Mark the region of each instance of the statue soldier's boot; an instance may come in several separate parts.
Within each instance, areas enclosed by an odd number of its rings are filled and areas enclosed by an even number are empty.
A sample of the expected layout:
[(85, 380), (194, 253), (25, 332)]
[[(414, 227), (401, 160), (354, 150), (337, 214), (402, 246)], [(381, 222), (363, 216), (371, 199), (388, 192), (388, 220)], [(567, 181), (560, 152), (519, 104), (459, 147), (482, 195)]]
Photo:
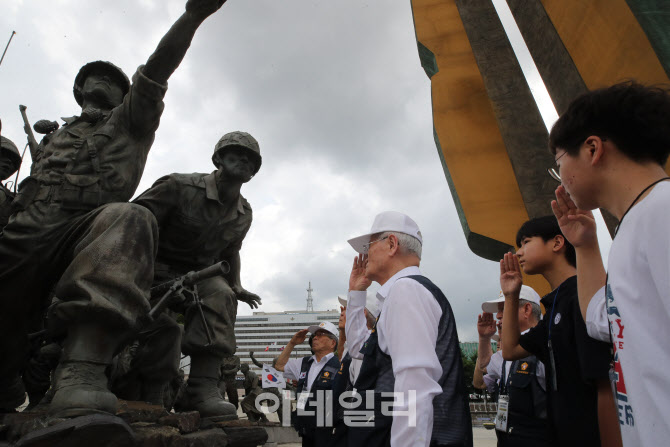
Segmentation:
[(191, 355), (191, 368), (187, 385), (183, 396), (177, 407), (178, 411), (198, 411), (203, 418), (220, 418), (223, 420), (229, 420), (238, 419), (237, 414), (236, 407), (232, 404), (224, 400), (218, 387), (220, 358), (205, 354)]
[(105, 371), (111, 362), (117, 343), (108, 332), (99, 327), (81, 325), (70, 328), (64, 346), (60, 362), (54, 374), (53, 397), (49, 407), (49, 412), (52, 416), (63, 418), (74, 417), (98, 413), (115, 415), (118, 403), (116, 396), (108, 390), (108, 381)]

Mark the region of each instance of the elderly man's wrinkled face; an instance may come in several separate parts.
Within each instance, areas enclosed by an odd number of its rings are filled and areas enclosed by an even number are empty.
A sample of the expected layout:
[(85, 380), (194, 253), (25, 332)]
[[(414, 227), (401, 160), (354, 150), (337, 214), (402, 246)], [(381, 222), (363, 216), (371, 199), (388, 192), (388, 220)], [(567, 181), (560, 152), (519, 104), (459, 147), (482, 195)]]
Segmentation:
[(316, 352), (325, 351), (329, 352), (333, 352), (335, 348), (336, 342), (331, 338), (331, 334), (329, 332), (322, 329), (316, 331), (312, 340), (312, 349)]
[(378, 281), (380, 277), (379, 275), (383, 270), (383, 264), (387, 258), (385, 254), (388, 247), (388, 237), (379, 237), (379, 235), (372, 235), (368, 246), (367, 255), (366, 274), (367, 278), (374, 281)]

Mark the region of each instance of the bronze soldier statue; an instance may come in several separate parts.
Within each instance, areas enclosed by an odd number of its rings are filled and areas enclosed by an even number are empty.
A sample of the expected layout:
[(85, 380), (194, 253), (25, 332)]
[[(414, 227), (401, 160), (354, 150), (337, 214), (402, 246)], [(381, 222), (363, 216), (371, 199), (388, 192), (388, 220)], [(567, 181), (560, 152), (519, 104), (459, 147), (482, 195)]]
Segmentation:
[(247, 415), (249, 421), (263, 421), (267, 422), (268, 420), (265, 414), (256, 407), (256, 399), (263, 391), (259, 384), (259, 379), (257, 374), (249, 369), (249, 365), (245, 363), (241, 365), (241, 371), (245, 378), (244, 382), (245, 396), (241, 404), (242, 409)]
[[(17, 148), (13, 142), (4, 136), (0, 136), (0, 181), (6, 180), (17, 171), (21, 164), (21, 156)], [(14, 193), (0, 182), (0, 236), (2, 233), (2, 228), (7, 224), (11, 211), (11, 205), (14, 199)]]
[(81, 109), (81, 115), (65, 119), (65, 125), (44, 137), (38, 147), (30, 175), (14, 201), (20, 208), (11, 216), (0, 242), (0, 410), (11, 410), (25, 400), (18, 373), (25, 361), (28, 350), (27, 333), (41, 329), (43, 312), (50, 296), (54, 296), (48, 317), (50, 331), (66, 333), (60, 364), (54, 374), (53, 398), (49, 408), (54, 417), (71, 417), (97, 412), (115, 414), (118, 400), (108, 389), (105, 370), (128, 333), (134, 330), (137, 320), (149, 310), (149, 290), (152, 283), (157, 236), (156, 220), (146, 208), (127, 203), (137, 188), (163, 111), (167, 80), (181, 62), (199, 25), (224, 4), (225, 0), (187, 0), (184, 12), (162, 39), (146, 63), (138, 68), (131, 83), (121, 69), (108, 62), (97, 61), (84, 65), (74, 79), (74, 96)]
[[(203, 417), (236, 416), (235, 406), (223, 400), (218, 385), (221, 364), (224, 357), (235, 353), (236, 346), (234, 330), (238, 301), (246, 302), (254, 309), (261, 302), (260, 298), (242, 287), (240, 279), (240, 248), (252, 222), (252, 209), (240, 192), (241, 186), (257, 174), (262, 162), (258, 142), (246, 132), (232, 132), (223, 136), (216, 145), (212, 159), (217, 170), (209, 174), (171, 174), (160, 179), (133, 202), (149, 209), (156, 217), (160, 236), (156, 260), (154, 283), (159, 284), (193, 271), (202, 269), (220, 261), (227, 261), (231, 267), (228, 274), (207, 279), (197, 284), (197, 290), (202, 301), (204, 321), (195, 305), (184, 309), (185, 322), (181, 351), (191, 357), (191, 369), (183, 398), (175, 407), (181, 411), (198, 410)], [(177, 339), (161, 334), (155, 326), (149, 329), (155, 332), (153, 337), (144, 337), (143, 343), (165, 346), (164, 361), (147, 364), (143, 376), (148, 378), (156, 377), (167, 381), (166, 370), (173, 375), (178, 367), (179, 331), (167, 331)], [(211, 328), (212, 342), (208, 342), (207, 327)], [(169, 352), (169, 346), (177, 346), (176, 351)], [(166, 325), (164, 319), (157, 324)]]
[(229, 402), (239, 409), (239, 396), (238, 396), (236, 379), (237, 373), (240, 369), (240, 358), (236, 355), (228, 355), (223, 358), (220, 369), (220, 374), (221, 374), (218, 385), (222, 396), (226, 395)]

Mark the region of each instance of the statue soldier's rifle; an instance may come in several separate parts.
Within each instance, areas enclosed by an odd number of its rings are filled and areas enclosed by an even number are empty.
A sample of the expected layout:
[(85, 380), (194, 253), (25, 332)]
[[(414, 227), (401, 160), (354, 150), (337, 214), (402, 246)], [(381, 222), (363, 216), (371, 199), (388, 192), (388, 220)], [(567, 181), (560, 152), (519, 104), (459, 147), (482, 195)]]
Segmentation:
[(37, 156), (38, 147), (38, 143), (36, 140), (29, 122), (26, 112), (27, 107), (24, 105), (19, 105), (20, 110), (24, 124), (24, 130), (27, 136), (28, 144), (30, 148), (31, 156), (32, 160), (35, 161)]
[(205, 279), (211, 278), (220, 275), (224, 275), (230, 272), (230, 266), (225, 260), (197, 272), (193, 271), (175, 279), (156, 286), (151, 289), (151, 295), (154, 297), (161, 296), (160, 300), (152, 308), (148, 314), (148, 319), (153, 322), (166, 308), (175, 304), (183, 303), (187, 301), (184, 291), (193, 297), (191, 304), (197, 307), (204, 326), (208, 342), (207, 346), (213, 342), (211, 331), (206, 321), (202, 307), (202, 302), (198, 294), (197, 287), (197, 283)]
[[(23, 162), (26, 150), (29, 146), (31, 153), (31, 158), (33, 163), (36, 161), (39, 147), (38, 143), (31, 128), (26, 112), (27, 108), (25, 105), (19, 105), (20, 110), (24, 124), (24, 130), (27, 136), (27, 143), (21, 155), (21, 161)], [(48, 134), (57, 130), (59, 126), (57, 122), (46, 120), (40, 120), (32, 127), (39, 133), (44, 134)], [(18, 167), (14, 184), (14, 192), (16, 193), (21, 166)]]

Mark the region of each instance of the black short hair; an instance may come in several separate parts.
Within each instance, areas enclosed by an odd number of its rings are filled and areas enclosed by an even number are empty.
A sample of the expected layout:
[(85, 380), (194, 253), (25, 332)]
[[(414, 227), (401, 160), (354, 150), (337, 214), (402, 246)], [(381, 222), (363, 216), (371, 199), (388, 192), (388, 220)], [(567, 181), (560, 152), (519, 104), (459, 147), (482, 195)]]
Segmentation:
[(576, 267), (576, 254), (574, 246), (564, 236), (562, 232), (555, 216), (551, 215), (532, 219), (524, 223), (518, 231), (516, 237), (516, 243), (517, 247), (521, 247), (521, 241), (527, 237), (541, 237), (545, 243), (558, 235), (563, 236), (565, 248), (565, 256), (568, 262), (571, 266)]
[(622, 153), (634, 161), (639, 162), (653, 161), (664, 167), (670, 153), (670, 93), (667, 86), (645, 86), (634, 81), (628, 81), (585, 93), (574, 100), (552, 128), (549, 138), (549, 148), (554, 155), (559, 147), (574, 156), (588, 136), (595, 135), (612, 141)]

